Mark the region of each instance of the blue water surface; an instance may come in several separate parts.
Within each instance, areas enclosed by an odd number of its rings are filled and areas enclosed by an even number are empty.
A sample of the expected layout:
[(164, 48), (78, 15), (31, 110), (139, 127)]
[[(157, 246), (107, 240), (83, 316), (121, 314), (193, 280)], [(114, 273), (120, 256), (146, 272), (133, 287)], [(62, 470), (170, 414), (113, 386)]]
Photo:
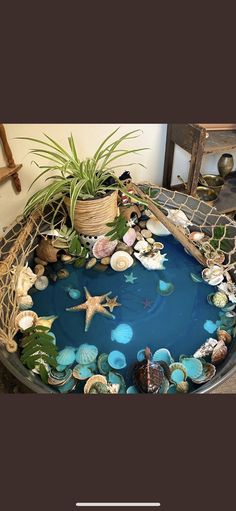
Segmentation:
[[(190, 355), (211, 335), (204, 329), (204, 323), (208, 320), (215, 322), (219, 319), (217, 308), (208, 304), (206, 296), (215, 289), (203, 282), (199, 283), (193, 282), (190, 273), (201, 275), (202, 268), (195, 259), (186, 253), (181, 245), (172, 236), (158, 238), (164, 245), (162, 252), (167, 254), (168, 261), (164, 263), (165, 270), (148, 271), (136, 259), (134, 266), (125, 272), (115, 272), (110, 267), (104, 272), (75, 268), (71, 265), (64, 265), (70, 273), (69, 278), (50, 284), (45, 291), (38, 291), (33, 294), (34, 305), (33, 310), (40, 316), (58, 315), (58, 319), (54, 323), (52, 329), (56, 337), (58, 347), (73, 346), (77, 347), (82, 343), (96, 344), (100, 353), (109, 353), (114, 350), (121, 350), (126, 357), (127, 367), (121, 371), (128, 383), (130, 379), (131, 368), (136, 361), (137, 352), (149, 345), (152, 352), (162, 347), (168, 348), (176, 361), (181, 354)], [(122, 306), (114, 308), (113, 313), (116, 319), (109, 319), (99, 314), (95, 315), (87, 332), (84, 331), (85, 321), (85, 311), (69, 312), (64, 309), (85, 301), (84, 286), (88, 288), (91, 295), (99, 295), (112, 291), (111, 297), (118, 296), (117, 300)], [(112, 332), (119, 324), (127, 324), (133, 329), (133, 336), (128, 344), (121, 344), (112, 339)], [(167, 296), (162, 296), (157, 292), (159, 280), (170, 282), (174, 285), (174, 292)], [(77, 301), (71, 298), (68, 293), (67, 287), (80, 290), (81, 294)], [(132, 283), (126, 282), (125, 275), (132, 273), (137, 279)]]

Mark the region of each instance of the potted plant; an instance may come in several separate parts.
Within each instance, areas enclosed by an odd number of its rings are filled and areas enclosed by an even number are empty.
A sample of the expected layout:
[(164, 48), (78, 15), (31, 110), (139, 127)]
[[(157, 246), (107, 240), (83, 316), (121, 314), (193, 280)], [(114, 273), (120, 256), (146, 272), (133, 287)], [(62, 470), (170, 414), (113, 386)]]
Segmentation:
[[(111, 139), (120, 128), (116, 128), (100, 145), (93, 156), (82, 161), (78, 155), (73, 136), (68, 137), (69, 146), (68, 150), (64, 148), (56, 141), (45, 134), (45, 141), (32, 138), (18, 137), (38, 144), (36, 148), (31, 149), (30, 153), (47, 160), (47, 165), (42, 165), (34, 162), (41, 171), (30, 187), (42, 176), (47, 174), (52, 173), (46, 180), (53, 181), (42, 189), (36, 192), (28, 201), (24, 211), (25, 215), (29, 215), (34, 210), (38, 208), (44, 209), (48, 204), (58, 202), (59, 206), (64, 202), (68, 211), (72, 225), (79, 234), (95, 236), (105, 234), (109, 229), (106, 224), (113, 222), (117, 214), (117, 192), (123, 185), (115, 174), (115, 169), (122, 168), (135, 164), (131, 163), (125, 165), (117, 164), (117, 160), (129, 154), (135, 155), (148, 148), (132, 149), (125, 149), (121, 147), (122, 142), (137, 138), (140, 134), (140, 130), (135, 130), (127, 133), (111, 142)], [(145, 166), (140, 163), (135, 163), (138, 165)]]

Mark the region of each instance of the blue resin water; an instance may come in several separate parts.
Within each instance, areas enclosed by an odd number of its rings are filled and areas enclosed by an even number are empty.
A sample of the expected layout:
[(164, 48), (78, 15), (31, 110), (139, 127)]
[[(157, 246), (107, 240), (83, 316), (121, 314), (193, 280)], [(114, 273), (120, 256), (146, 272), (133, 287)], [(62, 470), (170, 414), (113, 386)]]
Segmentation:
[[(203, 282), (193, 282), (190, 274), (201, 275), (202, 268), (195, 259), (186, 253), (181, 244), (171, 236), (157, 237), (164, 245), (162, 252), (167, 254), (168, 261), (164, 263), (165, 270), (148, 271), (136, 259), (133, 267), (124, 272), (115, 272), (110, 267), (104, 272), (75, 268), (71, 264), (64, 267), (71, 273), (68, 278), (49, 285), (45, 291), (34, 292), (33, 297), (34, 305), (33, 310), (40, 316), (58, 315), (58, 319), (53, 324), (52, 330), (56, 337), (58, 347), (73, 346), (77, 347), (82, 343), (96, 344), (100, 353), (109, 353), (114, 350), (120, 351), (126, 356), (127, 367), (119, 371), (125, 378), (129, 385), (132, 365), (136, 362), (137, 352), (149, 345), (152, 352), (161, 347), (168, 348), (176, 361), (181, 354), (190, 355), (211, 335), (204, 329), (204, 325), (216, 330), (215, 322), (219, 319), (219, 310), (215, 307), (208, 304), (207, 295), (216, 289)], [(85, 311), (70, 312), (65, 310), (85, 301), (84, 286), (86, 286), (92, 296), (104, 294), (111, 291), (110, 297), (118, 296), (117, 300), (123, 306), (113, 308), (114, 319), (107, 318), (100, 314), (95, 315), (87, 332), (84, 331), (85, 321)], [(117, 342), (119, 338), (119, 330), (113, 331), (121, 324), (125, 324), (131, 327), (133, 334), (131, 340), (125, 344)], [(158, 288), (165, 288), (160, 281), (173, 283), (174, 289), (171, 294), (164, 296), (159, 295)], [(68, 293), (68, 288), (78, 289), (81, 293), (80, 297), (76, 300), (70, 297)]]

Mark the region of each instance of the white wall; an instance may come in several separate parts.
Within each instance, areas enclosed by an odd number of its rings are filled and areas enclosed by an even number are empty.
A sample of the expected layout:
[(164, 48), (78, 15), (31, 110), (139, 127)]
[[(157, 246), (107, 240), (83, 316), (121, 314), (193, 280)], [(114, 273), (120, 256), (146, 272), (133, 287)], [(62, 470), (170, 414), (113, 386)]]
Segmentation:
[[(67, 138), (72, 132), (77, 144), (78, 154), (82, 157), (91, 156), (104, 138), (117, 127), (120, 126), (120, 134), (136, 129), (141, 129), (144, 133), (131, 144), (125, 146), (148, 147), (151, 148), (135, 159), (133, 157), (123, 159), (124, 164), (133, 161), (141, 161), (148, 169), (143, 169), (137, 165), (130, 168), (133, 178), (137, 181), (148, 180), (154, 183), (161, 184), (162, 180), (166, 134), (166, 124), (53, 124), (5, 124), (7, 135), (13, 154), (16, 163), (22, 163), (23, 167), (19, 174), (21, 179), (22, 191), (19, 195), (14, 190), (11, 180), (7, 180), (4, 184), (0, 184), (0, 231), (11, 222), (21, 213), (27, 200), (32, 193), (44, 185), (44, 180), (39, 180), (29, 194), (28, 189), (31, 183), (38, 173), (37, 167), (31, 164), (32, 156), (27, 153), (34, 145), (29, 142), (15, 139), (20, 136), (42, 138), (44, 132), (62, 144), (67, 144)], [(177, 147), (175, 153), (172, 183), (178, 182), (176, 177), (179, 173), (186, 181), (188, 172), (190, 155), (183, 150)], [(217, 161), (220, 155), (204, 156), (202, 171), (217, 172)], [(0, 147), (0, 166), (4, 165), (4, 160)]]

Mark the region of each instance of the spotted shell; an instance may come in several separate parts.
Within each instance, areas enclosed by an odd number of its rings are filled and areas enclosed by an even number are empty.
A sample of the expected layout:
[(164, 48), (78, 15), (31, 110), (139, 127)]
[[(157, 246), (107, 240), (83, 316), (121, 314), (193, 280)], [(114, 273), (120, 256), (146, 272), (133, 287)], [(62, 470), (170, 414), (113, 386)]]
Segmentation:
[(133, 259), (127, 252), (123, 251), (118, 251), (114, 253), (111, 258), (110, 263), (111, 266), (114, 271), (124, 271), (131, 267), (133, 263)]
[(231, 342), (232, 338), (232, 337), (227, 331), (220, 329), (217, 332), (217, 337), (218, 341), (222, 341), (226, 344), (229, 344)]
[(103, 237), (105, 238), (99, 238), (95, 243), (93, 246), (92, 251), (93, 254), (96, 259), (101, 259), (112, 255), (117, 245), (117, 240), (111, 240), (107, 237)]
[(215, 365), (221, 362), (226, 358), (228, 350), (223, 340), (219, 340), (212, 353), (211, 358), (211, 363)]

